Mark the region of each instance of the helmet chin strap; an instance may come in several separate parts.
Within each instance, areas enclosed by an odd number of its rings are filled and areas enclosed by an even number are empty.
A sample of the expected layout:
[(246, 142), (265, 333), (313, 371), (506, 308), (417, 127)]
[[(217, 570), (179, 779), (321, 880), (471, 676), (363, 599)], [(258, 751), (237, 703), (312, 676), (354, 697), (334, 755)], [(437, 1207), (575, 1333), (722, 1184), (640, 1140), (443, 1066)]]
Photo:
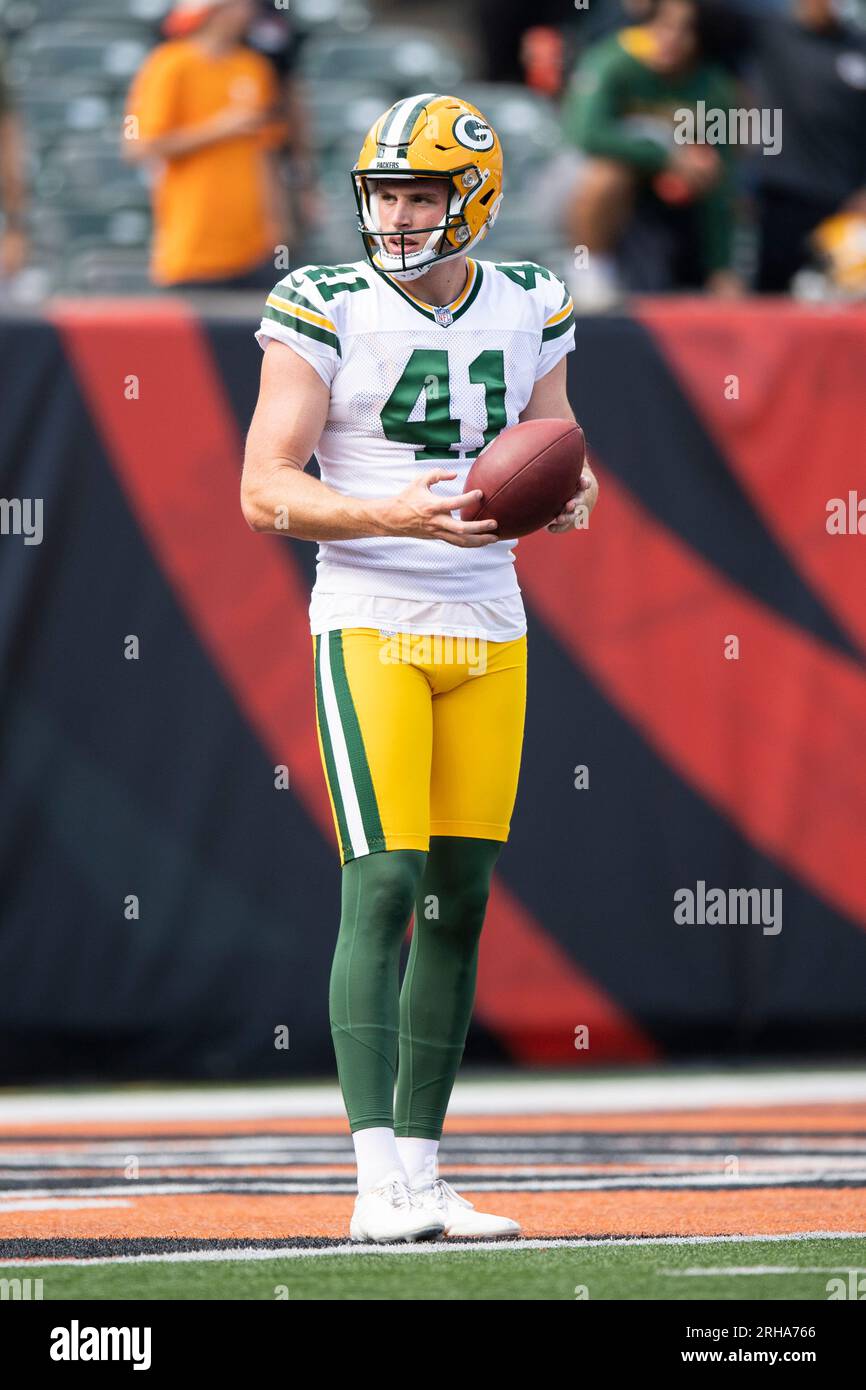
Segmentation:
[[(428, 236), (427, 241), (423, 247), (405, 256), (398, 253), (393, 254), (386, 251), (381, 243), (385, 238), (379, 238), (380, 245), (376, 253), (382, 269), (397, 279), (408, 280), (416, 278), (438, 263), (441, 258), (437, 255), (429, 255), (445, 233), (437, 229)], [(411, 264), (417, 257), (425, 257), (420, 264)]]
[[(439, 246), (444, 239), (445, 227), (437, 227), (430, 232), (424, 245), (407, 256), (387, 252), (384, 247), (385, 235), (400, 236), (415, 235), (410, 229), (403, 233), (397, 232), (380, 235), (381, 221), (378, 210), (379, 190), (375, 189), (368, 193), (369, 218), (365, 216), (369, 233), (377, 234), (378, 245), (376, 255), (383, 270), (394, 278), (403, 281), (411, 281), (425, 273), (441, 259), (438, 254), (431, 254), (435, 249), (438, 253)], [(410, 264), (418, 257), (424, 258), (421, 264)], [(452, 212), (455, 198), (451, 197)]]

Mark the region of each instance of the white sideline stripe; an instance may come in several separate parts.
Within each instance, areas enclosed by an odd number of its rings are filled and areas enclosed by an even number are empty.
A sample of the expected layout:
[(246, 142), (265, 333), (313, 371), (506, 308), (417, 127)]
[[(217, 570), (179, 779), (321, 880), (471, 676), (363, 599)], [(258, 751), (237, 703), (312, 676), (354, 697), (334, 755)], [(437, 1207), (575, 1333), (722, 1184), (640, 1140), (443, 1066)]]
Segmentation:
[[(595, 1077), (585, 1074), (568, 1078), (457, 1080), (449, 1107), (450, 1116), (466, 1116), (606, 1113), (611, 1111), (702, 1110), (715, 1106), (742, 1108), (787, 1104), (866, 1103), (866, 1070), (826, 1070), (806, 1072), (667, 1074), (644, 1077)], [(339, 1118), (345, 1122), (345, 1108), (337, 1084), (308, 1086), (229, 1086), (152, 1089), (128, 1088), (100, 1088), (72, 1095), (67, 1092), (0, 1092), (0, 1124), (175, 1121), (289, 1118)], [(447, 1136), (461, 1142), (461, 1135)]]
[[(725, 1175), (719, 1172), (673, 1176), (598, 1177), (582, 1179), (553, 1177), (519, 1182), (506, 1175), (481, 1180), (468, 1178), (459, 1183), (464, 1193), (492, 1193), (586, 1192), (623, 1190), (736, 1189), (756, 1189), (793, 1186), (820, 1188), (823, 1184), (841, 1180), (866, 1187), (866, 1171), (827, 1174), (803, 1173)], [(311, 1180), (250, 1178), (228, 1175), (189, 1183), (169, 1180), (140, 1186), (137, 1179), (124, 1179), (99, 1187), (64, 1186), (62, 1194), (68, 1197), (93, 1195), (108, 1196), (122, 1192), (140, 1200), (150, 1196), (211, 1194), (239, 1196), (261, 1194), (286, 1197), (302, 1195), (354, 1195), (357, 1191), (355, 1179), (349, 1176), (329, 1182)], [(60, 1188), (28, 1190), (32, 1196), (61, 1195)], [(13, 1198), (20, 1189), (0, 1189), (0, 1201)]]
[(121, 1208), (130, 1207), (133, 1203), (120, 1199), (104, 1199), (84, 1200), (61, 1198), (44, 1199), (37, 1196), (25, 1199), (0, 1201), (0, 1213), (20, 1211), (75, 1210), (98, 1208)]
[[(274, 1183), (248, 1182), (244, 1179), (218, 1180), (187, 1185), (176, 1182), (167, 1182), (140, 1187), (136, 1179), (125, 1180), (113, 1186), (78, 1188), (71, 1186), (64, 1188), (61, 1195), (65, 1198), (85, 1197), (89, 1195), (112, 1196), (120, 1192), (128, 1193), (130, 1199), (140, 1199), (153, 1196), (216, 1195), (243, 1196), (263, 1193), (274, 1196), (294, 1197), (300, 1195), (357, 1195), (356, 1180), (347, 1178), (345, 1184), (304, 1183), (279, 1185)], [(59, 1195), (59, 1189), (29, 1190), (31, 1196), (40, 1200)], [(0, 1210), (4, 1201), (13, 1200), (19, 1190), (0, 1190)], [(124, 1200), (122, 1205), (130, 1205), (131, 1201)]]
[[(665, 1150), (629, 1145), (589, 1150), (576, 1135), (574, 1145), (564, 1143), (545, 1152), (545, 1145), (497, 1149), (468, 1148), (447, 1141), (440, 1153), (440, 1166), (451, 1174), (464, 1171), (483, 1177), (503, 1169), (527, 1176), (550, 1176), (551, 1165), (559, 1176), (588, 1175), (593, 1167), (611, 1175), (631, 1166), (643, 1174), (654, 1168), (668, 1168), (673, 1172), (723, 1172), (730, 1158), (737, 1158), (742, 1168), (753, 1173), (818, 1170), (829, 1173), (866, 1165), (866, 1151), (853, 1143), (848, 1151), (818, 1150), (813, 1142), (787, 1145), (782, 1148), (753, 1146), (747, 1135), (724, 1136), (721, 1143)], [(141, 1143), (101, 1146), (98, 1141), (86, 1149), (77, 1148), (74, 1143), (61, 1140), (52, 1148), (37, 1152), (0, 1147), (0, 1179), (88, 1173), (119, 1176), (131, 1157), (137, 1159), (141, 1169), (153, 1174), (163, 1168), (174, 1174), (179, 1167), (212, 1168), (228, 1177), (245, 1168), (261, 1167), (267, 1177), (287, 1169), (285, 1176), (339, 1176), (339, 1168), (354, 1170), (354, 1155), (345, 1140), (340, 1150), (316, 1151), (301, 1148), (256, 1155), (234, 1148), (230, 1140), (208, 1152), (156, 1151)], [(743, 1152), (756, 1147), (758, 1152)]]
[[(866, 1137), (828, 1132), (826, 1137), (779, 1132), (775, 1137), (740, 1130), (735, 1133), (706, 1133), (663, 1135), (652, 1131), (642, 1134), (597, 1133), (588, 1131), (551, 1134), (445, 1135), (442, 1157), (453, 1165), (479, 1161), (523, 1163), (529, 1155), (533, 1161), (565, 1162), (639, 1158), (641, 1162), (707, 1161), (729, 1156), (731, 1144), (754, 1151), (748, 1161), (824, 1160), (838, 1162), (866, 1157)], [(355, 1162), (349, 1135), (308, 1135), (262, 1136), (254, 1143), (243, 1136), (227, 1133), (194, 1143), (189, 1138), (99, 1137), (61, 1137), (62, 1149), (56, 1140), (45, 1140), (41, 1147), (3, 1145), (0, 1149), (0, 1167), (35, 1164), (72, 1166), (86, 1162), (108, 1166), (132, 1154), (151, 1162), (276, 1164), (282, 1162), (317, 1164)]]
[[(692, 1143), (683, 1135), (666, 1141), (654, 1133), (641, 1136), (610, 1136), (613, 1142), (595, 1145), (586, 1133), (561, 1136), (498, 1136), (495, 1142), (481, 1144), (476, 1136), (446, 1136), (439, 1159), (453, 1168), (480, 1168), (484, 1163), (525, 1167), (549, 1162), (576, 1168), (602, 1163), (606, 1166), (637, 1162), (643, 1165), (718, 1163), (733, 1157), (754, 1165), (825, 1165), (829, 1168), (866, 1161), (866, 1138), (829, 1135), (826, 1143), (812, 1136), (792, 1134), (775, 1141), (741, 1131), (736, 1134), (696, 1135)], [(173, 1146), (136, 1137), (123, 1140), (94, 1138), (88, 1141), (65, 1137), (40, 1148), (0, 1145), (0, 1171), (18, 1169), (119, 1168), (133, 1156), (145, 1166), (197, 1166), (328, 1167), (355, 1163), (348, 1135), (329, 1147), (298, 1143), (261, 1145), (258, 1149), (236, 1142), (235, 1136), (226, 1133), (205, 1146), (177, 1140)]]
[[(26, 1164), (0, 1167), (0, 1198), (22, 1189), (5, 1187), (6, 1182), (60, 1181), (65, 1176), (67, 1184), (87, 1178), (105, 1183), (141, 1182), (145, 1188), (150, 1181), (205, 1182), (213, 1185), (259, 1183), (281, 1188), (285, 1185), (312, 1182), (336, 1185), (354, 1181), (354, 1167), (348, 1160), (338, 1168), (324, 1163), (312, 1166), (287, 1162), (265, 1165), (267, 1171), (247, 1174), (245, 1161), (142, 1161), (137, 1179), (122, 1177), (117, 1163), (63, 1162), (43, 1167)], [(442, 1161), (440, 1167), (443, 1176), (454, 1182), (456, 1172), (461, 1173), (460, 1185), (486, 1180), (491, 1188), (503, 1183), (521, 1188), (530, 1186), (530, 1180), (563, 1185), (572, 1180), (657, 1184), (667, 1181), (709, 1179), (735, 1181), (720, 1164), (702, 1156), (676, 1162), (676, 1171), (655, 1175), (665, 1160), (649, 1157), (640, 1161), (639, 1171), (628, 1171), (623, 1161), (587, 1164), (557, 1162), (555, 1171), (514, 1158), (496, 1165)], [(849, 1162), (789, 1157), (784, 1162), (741, 1159), (738, 1180), (755, 1184), (796, 1180), (866, 1182), (866, 1166), (856, 1167)], [(179, 1175), (178, 1167), (209, 1168), (216, 1172)]]
[(481, 1241), (460, 1245), (442, 1241), (392, 1244), (343, 1243), (326, 1248), (274, 1248), (194, 1251), (84, 1258), (62, 1257), (57, 1259), (34, 1257), (28, 1260), (0, 1261), (0, 1269), (45, 1265), (98, 1265), (128, 1263), (159, 1263), (273, 1260), (366, 1254), (416, 1254), (473, 1253), (478, 1250), (519, 1253), (528, 1249), (567, 1249), (657, 1245), (675, 1246), (739, 1242), (788, 1241), (807, 1239), (865, 1239), (866, 1232), (807, 1231), (781, 1234), (619, 1238), (592, 1240), (585, 1238), (564, 1238)]
[(356, 856), (365, 856), (369, 851), (343, 729), (338, 707), (330, 660), (330, 633), (322, 633), (319, 640), (321, 680), (327, 727), (331, 743), (337, 774), (339, 791), (343, 804), (352, 850)]
[(784, 1275), (832, 1273), (843, 1274), (857, 1274), (866, 1273), (866, 1268), (851, 1266), (768, 1266), (757, 1266), (706, 1268), (698, 1267), (686, 1269), (660, 1269), (657, 1273), (673, 1277), (745, 1276), (775, 1274)]

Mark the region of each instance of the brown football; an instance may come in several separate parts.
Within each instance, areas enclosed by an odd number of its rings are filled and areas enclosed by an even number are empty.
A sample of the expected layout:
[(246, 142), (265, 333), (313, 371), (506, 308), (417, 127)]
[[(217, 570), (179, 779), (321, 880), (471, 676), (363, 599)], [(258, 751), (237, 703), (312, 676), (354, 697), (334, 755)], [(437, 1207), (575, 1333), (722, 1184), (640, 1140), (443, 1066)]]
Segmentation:
[(463, 490), (467, 492), (477, 488), (483, 492), (480, 502), (467, 505), (460, 514), (463, 521), (494, 519), (498, 522), (497, 536), (505, 540), (520, 537), (546, 526), (562, 511), (567, 501), (577, 495), (586, 450), (583, 430), (575, 422), (558, 419), (537, 419), (520, 423), (505, 430), (479, 454), (470, 469)]

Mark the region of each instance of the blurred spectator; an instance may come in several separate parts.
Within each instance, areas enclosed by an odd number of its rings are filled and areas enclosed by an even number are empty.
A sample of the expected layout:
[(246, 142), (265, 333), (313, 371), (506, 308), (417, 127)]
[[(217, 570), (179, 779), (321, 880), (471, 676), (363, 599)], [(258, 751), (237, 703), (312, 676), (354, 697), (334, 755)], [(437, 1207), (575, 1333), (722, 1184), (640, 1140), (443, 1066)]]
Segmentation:
[(782, 150), (773, 157), (756, 154), (751, 167), (758, 207), (759, 255), (756, 289), (770, 293), (787, 291), (794, 274), (813, 259), (813, 247), (843, 234), (866, 213), (866, 37), (861, 30), (842, 23), (835, 0), (793, 0), (791, 17), (748, 13), (729, 1), (710, 5), (708, 10), (725, 34), (731, 49), (752, 60), (753, 101), (761, 108), (782, 111)]
[(486, 80), (525, 84), (553, 96), (560, 95), (567, 74), (579, 53), (589, 44), (626, 24), (645, 20), (653, 0), (584, 0), (581, 8), (573, 0), (537, 0), (529, 7), (524, 0), (477, 0), (476, 20), (479, 46), (484, 58)]
[(0, 53), (0, 207), (3, 217), (3, 229), (0, 238), (0, 277), (13, 277), (22, 269), (27, 259), (28, 245), (25, 224), (26, 197), (23, 138), (19, 119), (13, 108), (3, 69), (2, 53)]
[(298, 216), (299, 232), (310, 228), (318, 220), (322, 207), (317, 187), (316, 170), (309, 107), (302, 81), (297, 72), (300, 51), (303, 41), (291, 13), (274, 8), (274, 0), (258, 0), (258, 12), (247, 34), (247, 43), (272, 63), (282, 89), (284, 109), (289, 139), (287, 150), (290, 186)]
[(528, 87), (552, 97), (559, 96), (563, 83), (564, 59), (565, 46), (562, 32), (550, 26), (539, 25), (525, 30), (521, 38), (520, 61), (523, 69), (525, 82)]
[(275, 9), (274, 0), (256, 0), (256, 11), (246, 35), (246, 42), (270, 61), (281, 81), (292, 77), (296, 70), (302, 39), (291, 13), (285, 9)]
[[(477, 0), (476, 21), (486, 80), (514, 83), (523, 83), (527, 62), (534, 64), (533, 48), (551, 41), (538, 37), (538, 29), (556, 32), (562, 27), (574, 23), (576, 11), (572, 0), (537, 0), (529, 7), (524, 0)], [(526, 41), (527, 31), (535, 36)]]
[(696, 0), (656, 0), (647, 24), (626, 28), (592, 46), (579, 64), (563, 109), (563, 133), (584, 155), (565, 214), (570, 246), (587, 249), (586, 264), (576, 264), (570, 278), (576, 306), (601, 309), (620, 298), (624, 281), (629, 289), (653, 292), (701, 286), (713, 293), (728, 295), (741, 292), (739, 277), (732, 271), (734, 208), (730, 147), (675, 143), (676, 113), (696, 110), (699, 102), (726, 110), (735, 104), (735, 87), (724, 70), (701, 59)]
[(582, 45), (594, 42), (626, 26), (644, 23), (650, 18), (653, 7), (653, 0), (590, 0), (585, 9), (577, 12), (580, 21), (579, 38)]
[(279, 85), (271, 63), (242, 43), (256, 12), (255, 0), (181, 0), (170, 13), (164, 28), (170, 39), (150, 54), (130, 90), (124, 154), (135, 162), (152, 162), (157, 166), (153, 193), (154, 229), (151, 275), (157, 284), (179, 288), (259, 288), (272, 286), (275, 276), (275, 248), (287, 244), (288, 212), (276, 154), (286, 137)]

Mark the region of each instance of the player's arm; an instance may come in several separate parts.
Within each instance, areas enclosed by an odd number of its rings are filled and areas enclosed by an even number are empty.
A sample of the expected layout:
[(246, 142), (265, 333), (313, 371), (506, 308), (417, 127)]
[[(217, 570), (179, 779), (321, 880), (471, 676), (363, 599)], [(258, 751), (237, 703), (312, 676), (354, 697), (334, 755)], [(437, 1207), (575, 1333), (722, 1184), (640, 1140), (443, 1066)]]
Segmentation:
[(286, 344), (272, 339), (265, 349), (259, 397), (247, 438), (241, 488), (241, 508), (252, 530), (317, 541), (342, 540), (391, 535), (446, 540), (461, 546), (479, 546), (495, 541), (495, 522), (463, 522), (450, 516), (451, 510), (466, 505), (474, 493), (446, 499), (429, 491), (429, 483), (457, 475), (452, 471), (434, 468), (392, 499), (358, 499), (338, 492), (305, 471), (327, 421), (331, 390), (313, 366)]
[[(520, 417), (520, 421), (543, 418), (576, 421), (575, 416), (568, 400), (566, 387), (567, 359), (563, 357), (547, 374), (536, 381), (530, 399)], [(545, 528), (554, 533), (574, 529), (576, 507), (581, 504), (590, 513), (595, 505), (598, 494), (598, 482), (588, 462), (585, 462), (581, 474), (579, 493), (567, 503), (564, 511)]]
[(247, 437), (241, 487), (241, 507), (250, 529), (313, 540), (350, 539), (377, 534), (368, 503), (338, 493), (305, 471), (326, 423), (330, 398), (330, 389), (309, 363), (285, 344), (272, 340), (264, 352), (259, 397)]
[(568, 400), (566, 384), (567, 359), (563, 357), (548, 373), (535, 382), (531, 396), (519, 418), (521, 422), (537, 419), (561, 419), (575, 422), (575, 417)]

